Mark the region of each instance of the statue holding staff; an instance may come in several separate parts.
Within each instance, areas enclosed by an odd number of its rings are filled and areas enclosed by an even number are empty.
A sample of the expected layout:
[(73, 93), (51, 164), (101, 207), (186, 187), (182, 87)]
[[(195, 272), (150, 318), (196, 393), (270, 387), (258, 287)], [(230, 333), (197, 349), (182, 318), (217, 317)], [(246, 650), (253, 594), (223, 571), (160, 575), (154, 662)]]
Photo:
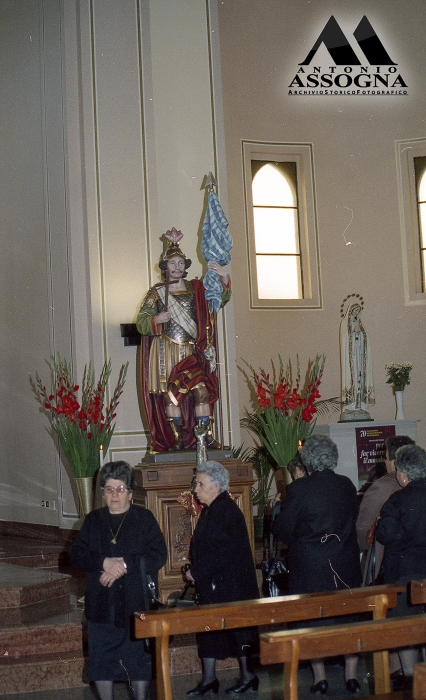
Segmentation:
[[(163, 281), (153, 286), (148, 292), (141, 306), (137, 320), (137, 327), (142, 336), (141, 351), (142, 361), (141, 377), (144, 403), (151, 436), (151, 451), (162, 452), (172, 449), (193, 449), (197, 443), (193, 427), (201, 421), (207, 427), (207, 446), (211, 448), (219, 447), (212, 433), (212, 408), (219, 395), (215, 346), (216, 341), (214, 313), (210, 310), (202, 280), (185, 280), (191, 262), (182, 251), (179, 244), (184, 235), (173, 227), (165, 235), (168, 246), (158, 265), (162, 271)], [(227, 270), (215, 260), (209, 260), (208, 271), (216, 274), (221, 286), (221, 306), (227, 303), (231, 295), (231, 282)]]

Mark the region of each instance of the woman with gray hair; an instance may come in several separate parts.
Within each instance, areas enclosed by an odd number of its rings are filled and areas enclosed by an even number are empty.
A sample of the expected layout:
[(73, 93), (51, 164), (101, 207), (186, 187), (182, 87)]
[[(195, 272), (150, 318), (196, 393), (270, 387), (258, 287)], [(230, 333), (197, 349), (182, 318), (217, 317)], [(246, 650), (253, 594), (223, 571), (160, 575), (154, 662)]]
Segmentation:
[[(306, 440), (301, 451), (301, 457), (309, 475), (289, 485), (274, 529), (275, 533), (288, 547), (289, 577), (289, 594), (329, 591), (360, 586), (362, 581), (359, 552), (355, 527), (359, 509), (356, 489), (349, 477), (334, 473), (338, 460), (337, 445), (328, 437), (314, 434)], [(360, 687), (356, 677), (357, 655), (346, 656), (345, 671), (346, 688), (349, 693), (359, 692)], [(310, 692), (326, 694), (328, 688), (323, 660), (317, 660), (311, 664), (315, 680)], [(337, 619), (326, 621), (309, 621), (310, 626), (330, 624)]]
[[(201, 513), (192, 539), (190, 556), (191, 565), (186, 574), (187, 580), (194, 584), (200, 604), (208, 604), (255, 599), (259, 597), (259, 592), (254, 563), (245, 520), (242, 512), (228, 492), (229, 482), (229, 473), (219, 462), (207, 461), (198, 466), (195, 474), (196, 482), (194, 492), (199, 502), (205, 506)], [(240, 670), (240, 680), (225, 692), (232, 694), (240, 694), (250, 690), (258, 690), (259, 680), (252, 668), (250, 657), (257, 640), (257, 628), (246, 629), (205, 632), (197, 635), (198, 654), (202, 664), (202, 680), (187, 695), (201, 696), (209, 692), (218, 693), (219, 683), (216, 677), (216, 659), (224, 659), (237, 656)]]
[[(70, 551), (71, 565), (86, 572), (85, 615), (87, 620), (89, 657), (87, 676), (95, 685), (100, 700), (113, 700), (113, 681), (130, 681), (136, 700), (146, 700), (152, 673), (151, 655), (145, 650), (143, 640), (135, 640), (132, 633), (131, 624), (133, 612), (145, 609), (143, 570), (156, 582), (158, 570), (166, 563), (167, 553), (165, 541), (155, 517), (148, 509), (133, 505), (134, 474), (130, 465), (122, 460), (105, 464), (100, 473), (100, 484), (106, 505), (88, 514)], [(145, 562), (142, 568), (141, 559)]]
[[(402, 489), (392, 494), (382, 507), (375, 537), (384, 547), (383, 564), (382, 562), (384, 583), (395, 583), (404, 584), (413, 579), (426, 578), (426, 451), (415, 444), (402, 446), (395, 453), (396, 477)], [(417, 649), (409, 648), (398, 650), (408, 687), (411, 683), (417, 656)], [(422, 606), (410, 607), (404, 593), (398, 597), (397, 607), (388, 614), (397, 616), (423, 613)]]

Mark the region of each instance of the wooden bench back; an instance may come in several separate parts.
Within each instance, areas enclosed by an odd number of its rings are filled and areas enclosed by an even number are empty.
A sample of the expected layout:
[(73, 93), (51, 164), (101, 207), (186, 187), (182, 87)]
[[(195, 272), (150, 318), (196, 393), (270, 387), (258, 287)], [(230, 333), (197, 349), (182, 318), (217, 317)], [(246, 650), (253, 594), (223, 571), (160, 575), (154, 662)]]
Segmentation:
[(426, 615), (417, 615), (408, 617), (404, 617), (334, 626), (309, 628), (295, 630), (274, 632), (262, 634), (260, 638), (260, 659), (262, 664), (284, 663), (305, 660), (359, 653), (385, 650), (426, 643)]
[(410, 599), (412, 604), (416, 605), (421, 604), (426, 604), (426, 580), (414, 580), (410, 582), (408, 587)]
[[(375, 676), (375, 692), (389, 693), (388, 649), (426, 644), (426, 615), (416, 615), (410, 617), (376, 620), (365, 623), (357, 623), (319, 628), (309, 628), (263, 634), (260, 638), (260, 660), (262, 664), (284, 663), (284, 697), (288, 700), (298, 700), (298, 669), (299, 661), (366, 652), (375, 652), (375, 656), (383, 654), (382, 665), (378, 664), (378, 674), (382, 687), (378, 688), (377, 680)], [(416, 681), (416, 700), (422, 700), (423, 696), (417, 692), (419, 688), (419, 677)]]
[[(210, 630), (232, 629), (250, 626), (262, 626), (359, 613), (371, 612), (374, 619), (384, 619), (389, 608), (395, 607), (398, 593), (404, 591), (405, 587), (394, 585), (386, 585), (329, 592), (267, 598), (216, 605), (208, 605), (168, 609), (139, 613), (135, 613), (135, 636), (139, 638), (156, 637), (156, 659), (157, 693), (158, 700), (172, 700), (172, 692), (169, 659), (169, 635), (188, 634)], [(386, 657), (378, 666), (376, 687), (383, 692), (389, 689), (385, 678), (389, 676)]]
[(278, 624), (358, 613), (372, 612), (374, 618), (386, 617), (387, 609), (395, 607), (398, 593), (405, 590), (404, 586), (388, 585), (342, 590), (329, 592), (267, 598), (216, 605), (207, 605), (166, 609), (135, 614), (135, 634), (137, 638), (156, 637), (161, 636), (166, 626), (170, 635), (196, 633), (208, 630), (231, 629), (252, 626)]

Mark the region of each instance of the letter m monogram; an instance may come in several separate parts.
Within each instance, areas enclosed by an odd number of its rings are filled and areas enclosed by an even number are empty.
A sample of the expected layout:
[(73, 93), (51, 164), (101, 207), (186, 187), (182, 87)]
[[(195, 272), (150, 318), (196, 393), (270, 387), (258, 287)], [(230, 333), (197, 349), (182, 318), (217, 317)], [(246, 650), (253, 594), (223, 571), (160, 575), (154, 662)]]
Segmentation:
[[(308, 55), (300, 65), (309, 65), (313, 59), (321, 43), (324, 43), (336, 65), (359, 65), (361, 64), (341, 29), (334, 16), (331, 16)], [(366, 16), (364, 15), (353, 34), (370, 65), (397, 65), (391, 59)]]

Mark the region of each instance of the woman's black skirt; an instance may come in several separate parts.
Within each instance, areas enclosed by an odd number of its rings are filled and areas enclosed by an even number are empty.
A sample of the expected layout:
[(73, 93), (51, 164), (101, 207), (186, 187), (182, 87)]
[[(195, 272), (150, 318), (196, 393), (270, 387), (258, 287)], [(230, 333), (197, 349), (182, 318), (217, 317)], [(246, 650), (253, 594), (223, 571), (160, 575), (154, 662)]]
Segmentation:
[(88, 621), (88, 634), (89, 656), (87, 675), (89, 681), (111, 680), (116, 681), (127, 681), (152, 680), (152, 668), (151, 655), (145, 651), (144, 641), (131, 639), (129, 628), (118, 628), (112, 625)]
[(198, 633), (196, 636), (199, 658), (213, 658), (222, 660), (231, 657), (239, 657), (248, 656), (257, 651), (258, 645), (258, 627), (249, 627), (249, 628), (230, 630), (222, 630)]

